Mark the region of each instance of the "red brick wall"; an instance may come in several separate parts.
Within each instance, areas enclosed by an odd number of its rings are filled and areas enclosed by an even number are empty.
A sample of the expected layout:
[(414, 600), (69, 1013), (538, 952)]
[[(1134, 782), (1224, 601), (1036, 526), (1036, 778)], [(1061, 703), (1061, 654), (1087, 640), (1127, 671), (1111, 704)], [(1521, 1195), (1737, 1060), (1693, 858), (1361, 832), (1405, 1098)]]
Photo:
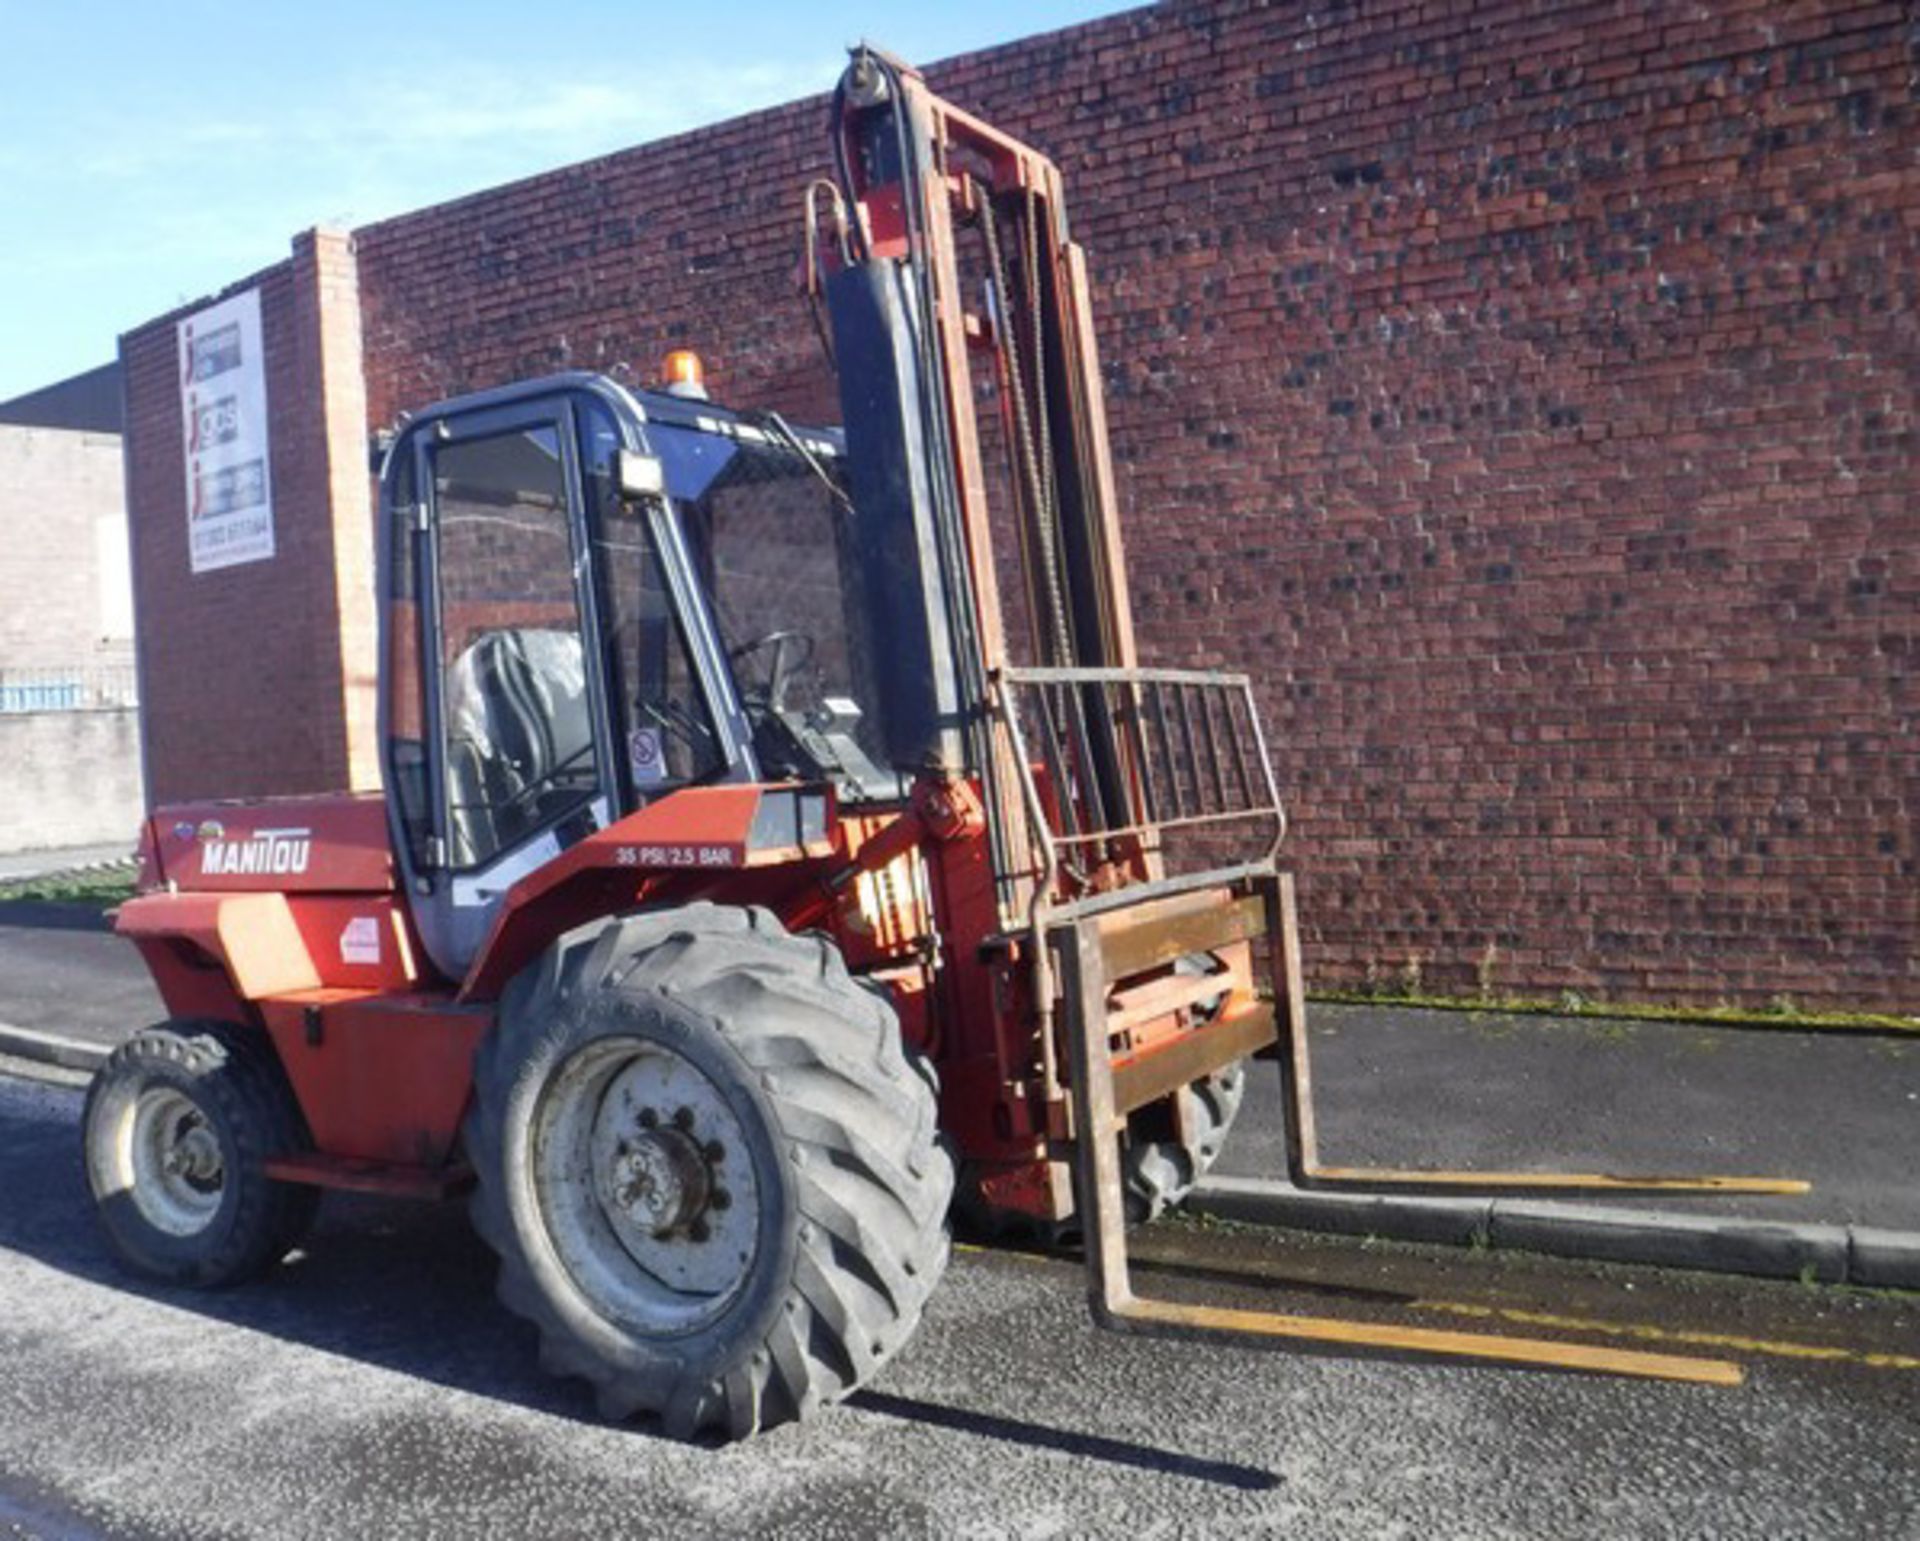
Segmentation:
[[(1914, 727), (1920, 540), (1913, 432), (1920, 359), (1920, 34), (1901, 4), (1391, 2), (1365, 5), (1167, 4), (963, 58), (931, 71), (936, 86), (1062, 162), (1077, 234), (1090, 248), (1143, 653), (1151, 661), (1243, 664), (1256, 674), (1286, 788), (1317, 982), (1418, 973), (1427, 984), (1690, 1000), (1794, 998), (1912, 1009), (1920, 976), (1913, 814), (1920, 787)], [(669, 346), (698, 346), (722, 397), (821, 416), (833, 400), (792, 283), (800, 183), (825, 168), (824, 106), (813, 100), (587, 163), (357, 232), (371, 420), (433, 397), (557, 367), (651, 366)]]
[[(149, 799), (154, 802), (331, 790), (368, 780), (370, 722), (361, 721), (371, 709), (371, 619), (364, 434), (358, 421), (344, 437), (336, 428), (341, 397), (362, 411), (358, 371), (345, 383), (329, 365), (346, 347), (358, 356), (357, 312), (340, 297), (342, 269), (351, 278), (349, 247), (344, 235), (310, 232), (295, 239), (293, 257), (222, 292), (260, 288), (276, 557), (194, 576), (189, 564), (176, 323), (208, 302), (201, 301), (148, 323), (120, 339), (127, 401), (127, 480)], [(335, 516), (356, 512), (359, 528), (337, 541)], [(340, 456), (352, 456), (353, 476), (335, 476)]]

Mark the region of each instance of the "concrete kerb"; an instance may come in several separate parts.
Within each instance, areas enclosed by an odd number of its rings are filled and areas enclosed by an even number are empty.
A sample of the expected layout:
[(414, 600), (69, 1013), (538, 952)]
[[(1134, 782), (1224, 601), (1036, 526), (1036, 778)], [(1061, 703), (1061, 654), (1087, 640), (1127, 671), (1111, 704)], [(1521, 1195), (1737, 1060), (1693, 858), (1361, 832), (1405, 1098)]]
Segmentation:
[(1654, 1211), (1533, 1201), (1493, 1201), (1492, 1244), (1531, 1252), (1560, 1252), (1596, 1260), (1840, 1283), (1848, 1280), (1848, 1234), (1845, 1226), (1814, 1223), (1789, 1223), (1689, 1216)]
[[(90, 876), (121, 870), (133, 871), (138, 865), (138, 853), (128, 852), (123, 855), (83, 862), (41, 867), (29, 865), (23, 866), (18, 871), (0, 872), (0, 887), (38, 883)], [(17, 860), (31, 861), (31, 852)]]
[(0, 1023), (0, 1055), (24, 1061), (91, 1074), (107, 1058), (110, 1051), (103, 1046), (64, 1038), (40, 1031)]
[(1486, 1244), (1491, 1238), (1493, 1202), (1487, 1199), (1309, 1192), (1288, 1185), (1218, 1174), (1203, 1180), (1188, 1201), (1187, 1208), (1227, 1219), (1299, 1229), (1455, 1245)]
[(1886, 1288), (1920, 1289), (1920, 1233), (1831, 1224), (1712, 1219), (1644, 1210), (1513, 1199), (1450, 1198), (1315, 1192), (1265, 1181), (1216, 1175), (1200, 1182), (1187, 1204), (1190, 1209), (1222, 1218), (1300, 1230), (1377, 1236), (1397, 1240), (1500, 1247), (1571, 1258)]
[(1920, 1288), (1920, 1233), (1855, 1226), (1849, 1228), (1848, 1281), (1859, 1285), (1886, 1288)]

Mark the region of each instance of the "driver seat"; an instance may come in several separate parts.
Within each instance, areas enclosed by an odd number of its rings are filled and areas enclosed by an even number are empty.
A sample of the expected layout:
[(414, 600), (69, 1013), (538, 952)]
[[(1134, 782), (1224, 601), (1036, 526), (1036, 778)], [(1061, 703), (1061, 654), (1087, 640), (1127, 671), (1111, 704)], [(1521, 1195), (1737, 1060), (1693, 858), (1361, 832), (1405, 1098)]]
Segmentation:
[(538, 628), (510, 628), (484, 632), (457, 657), (447, 676), (451, 837), (457, 865), (478, 865), (546, 822), (540, 788), (564, 765), (587, 759), (593, 739), (581, 643), (577, 632)]

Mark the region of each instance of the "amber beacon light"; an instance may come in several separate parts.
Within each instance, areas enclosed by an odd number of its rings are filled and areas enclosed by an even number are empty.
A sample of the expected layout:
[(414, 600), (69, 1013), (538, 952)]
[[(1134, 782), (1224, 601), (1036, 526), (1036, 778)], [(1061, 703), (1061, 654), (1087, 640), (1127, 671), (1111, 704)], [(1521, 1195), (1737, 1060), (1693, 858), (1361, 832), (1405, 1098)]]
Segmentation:
[(666, 355), (663, 370), (665, 388), (669, 394), (705, 400), (708, 395), (704, 381), (704, 366), (698, 354), (690, 350), (676, 349)]

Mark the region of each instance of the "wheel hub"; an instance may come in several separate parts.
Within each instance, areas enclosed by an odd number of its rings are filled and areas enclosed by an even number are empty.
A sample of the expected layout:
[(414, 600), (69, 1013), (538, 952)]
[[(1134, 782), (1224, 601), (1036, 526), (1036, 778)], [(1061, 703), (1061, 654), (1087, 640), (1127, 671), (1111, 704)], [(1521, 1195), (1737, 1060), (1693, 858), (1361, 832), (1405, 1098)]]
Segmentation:
[(635, 1225), (651, 1230), (657, 1238), (698, 1219), (707, 1206), (714, 1186), (701, 1148), (686, 1133), (671, 1129), (647, 1131), (629, 1142), (619, 1144), (607, 1184), (611, 1205), (623, 1210)]
[(178, 1237), (195, 1234), (211, 1222), (219, 1208), (225, 1186), (225, 1165), (218, 1136), (200, 1108), (179, 1090), (166, 1085), (152, 1085), (142, 1089), (128, 1108), (118, 1144), (129, 1190), (140, 1213), (159, 1230)]
[(743, 1123), (718, 1085), (690, 1060), (669, 1048), (635, 1039), (612, 1039), (588, 1046), (563, 1065), (545, 1091), (535, 1127), (535, 1186), (547, 1230), (570, 1272), (600, 1308), (646, 1331), (686, 1330), (719, 1312), (751, 1272), (760, 1227), (758, 1193)]
[(171, 1146), (162, 1159), (163, 1172), (197, 1186), (217, 1183), (223, 1171), (217, 1141), (203, 1123), (196, 1122), (178, 1133)]

